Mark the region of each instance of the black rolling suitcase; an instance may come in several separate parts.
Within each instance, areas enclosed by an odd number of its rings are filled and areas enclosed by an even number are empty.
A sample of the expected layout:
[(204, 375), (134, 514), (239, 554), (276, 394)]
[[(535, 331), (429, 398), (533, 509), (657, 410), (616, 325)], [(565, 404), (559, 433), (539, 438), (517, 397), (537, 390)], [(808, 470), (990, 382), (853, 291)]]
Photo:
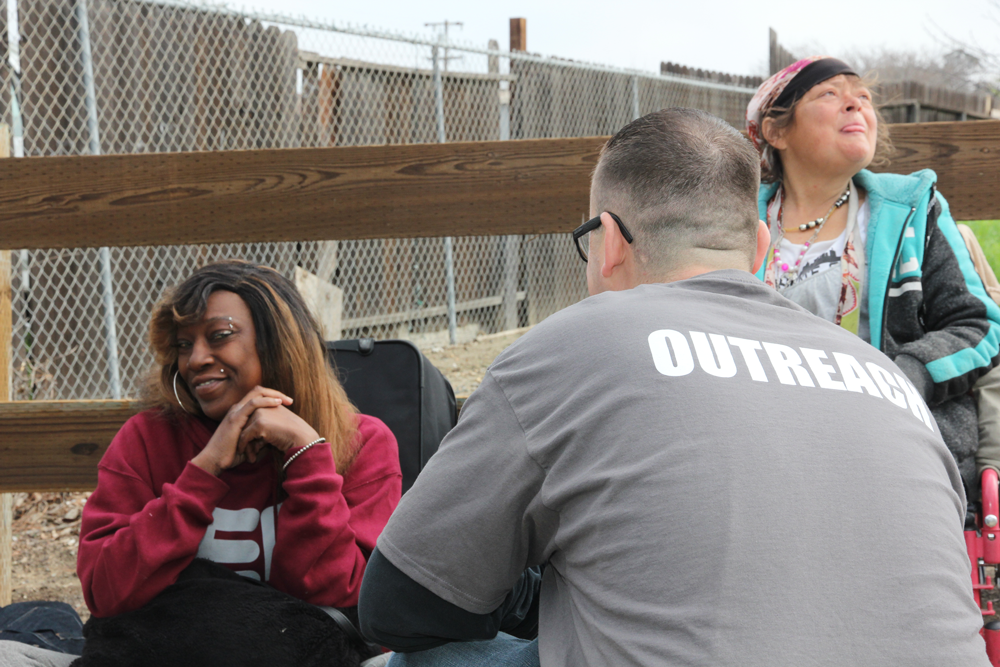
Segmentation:
[(450, 384), (412, 342), (401, 340), (377, 341), (367, 338), (326, 342), (328, 355), (349, 398), (361, 413), (377, 417), (385, 423), (396, 437), (398, 443), (404, 493), (409, 489), (428, 460), (436, 451), (445, 434), (457, 423), (456, 399)]

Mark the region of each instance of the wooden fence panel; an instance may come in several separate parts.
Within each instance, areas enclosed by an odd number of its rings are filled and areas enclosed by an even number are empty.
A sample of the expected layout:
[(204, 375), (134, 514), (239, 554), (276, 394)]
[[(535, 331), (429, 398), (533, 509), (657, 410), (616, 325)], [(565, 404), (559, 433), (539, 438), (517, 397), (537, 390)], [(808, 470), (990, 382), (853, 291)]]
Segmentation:
[(587, 206), (590, 175), (604, 140), (600, 138), (305, 149), (40, 158), (0, 164), (0, 238), (14, 248), (122, 246), (255, 241), (259, 242), (428, 236), (551, 233), (571, 230)]
[[(0, 236), (14, 248), (117, 246), (255, 241), (397, 238), (428, 236), (557, 233), (572, 230), (587, 207), (590, 175), (605, 137), (567, 139), (311, 149), (38, 158), (0, 163)], [(938, 171), (941, 192), (947, 196), (956, 219), (1000, 218), (1000, 120), (962, 123), (907, 124), (892, 128), (898, 155), (889, 169), (903, 173), (926, 167)]]
[[(602, 138), (393, 147), (341, 148), (212, 154), (185, 154), (0, 160), (0, 180), (6, 186), (0, 198), (0, 236), (22, 247), (188, 242), (196, 240), (231, 240), (288, 234), (293, 238), (347, 238), (492, 235), (501, 221), (516, 233), (552, 233), (572, 229), (585, 205), (589, 178)], [(0, 491), (88, 489), (94, 485), (96, 461), (118, 428), (138, 407), (128, 402), (36, 402), (0, 403)], [(1000, 218), (1000, 122), (985, 121), (926, 125), (908, 125), (892, 128), (899, 153), (892, 170), (906, 172), (929, 167), (938, 171), (941, 191), (947, 196), (958, 219)], [(348, 214), (338, 221), (306, 224), (301, 216), (333, 207)], [(545, 256), (535, 239), (526, 239), (522, 256), (528, 279), (534, 274), (529, 264)], [(291, 205), (293, 229), (259, 224), (278, 211), (286, 213)], [(235, 209), (231, 217), (220, 217), (207, 205), (190, 206), (190, 200), (219, 198), (213, 205)], [(394, 210), (414, 210), (407, 221), (393, 224)], [(248, 209), (263, 209), (261, 217), (246, 224)], [(527, 304), (531, 322), (545, 316)], [(191, 189), (196, 193), (172, 199), (170, 194)], [(129, 224), (119, 221), (119, 207), (125, 211)], [(568, 241), (549, 237), (543, 243)], [(404, 253), (407, 242), (396, 241)]]
[(958, 220), (1000, 219), (1000, 121), (961, 122), (893, 125), (891, 135), (896, 151), (891, 164), (883, 170), (903, 174), (926, 168), (934, 169), (938, 176), (938, 189), (949, 202), (953, 217)]
[(127, 401), (67, 401), (63, 402), (27, 401), (23, 402), (0, 402), (0, 457), (5, 462), (0, 468), (0, 490), (6, 492), (29, 491), (80, 491), (93, 489), (97, 479), (97, 464), (111, 440), (126, 420), (138, 411), (138, 404)]

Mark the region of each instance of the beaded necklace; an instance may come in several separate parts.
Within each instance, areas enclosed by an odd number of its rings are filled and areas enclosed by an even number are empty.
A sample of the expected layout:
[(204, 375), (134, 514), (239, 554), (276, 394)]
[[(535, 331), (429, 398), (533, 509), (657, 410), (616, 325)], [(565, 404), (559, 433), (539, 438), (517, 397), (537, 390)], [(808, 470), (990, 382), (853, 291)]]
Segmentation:
[(799, 231), (806, 231), (815, 227), (815, 231), (809, 240), (805, 242), (793, 266), (789, 266), (788, 262), (781, 262), (780, 255), (780, 244), (784, 237), (784, 232), (782, 222), (783, 200), (783, 191), (780, 196), (776, 225), (778, 234), (774, 244), (774, 263), (785, 275), (781, 281), (787, 286), (795, 282), (797, 278), (801, 263), (810, 246), (817, 239), (829, 217), (850, 199), (850, 184), (847, 189), (834, 203), (825, 215), (821, 217), (798, 226)]

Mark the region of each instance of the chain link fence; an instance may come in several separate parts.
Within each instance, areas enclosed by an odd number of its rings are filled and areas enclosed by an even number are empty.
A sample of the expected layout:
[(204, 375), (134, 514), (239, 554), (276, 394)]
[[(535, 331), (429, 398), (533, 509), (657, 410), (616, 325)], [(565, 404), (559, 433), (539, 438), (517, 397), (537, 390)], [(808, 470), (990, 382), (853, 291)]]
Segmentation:
[[(15, 154), (28, 156), (226, 150), (610, 135), (637, 116), (669, 105), (707, 109), (739, 127), (753, 89), (511, 52), (287, 17), (163, 0), (0, 0), (0, 120), (15, 128)], [(271, 265), (295, 280), (313, 300), (329, 337), (404, 337), (432, 346), (530, 325), (586, 295), (584, 272), (568, 235), (381, 240), (22, 251), (12, 252), (13, 322), (13, 397), (19, 399), (134, 397), (151, 363), (145, 337), (150, 309), (164, 289), (209, 261), (233, 256)]]

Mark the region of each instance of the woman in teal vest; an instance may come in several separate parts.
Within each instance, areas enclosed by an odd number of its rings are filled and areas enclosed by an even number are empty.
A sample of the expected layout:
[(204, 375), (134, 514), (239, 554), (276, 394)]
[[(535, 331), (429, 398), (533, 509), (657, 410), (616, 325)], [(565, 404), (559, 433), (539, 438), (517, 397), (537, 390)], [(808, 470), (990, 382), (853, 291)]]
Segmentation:
[(759, 213), (771, 230), (772, 248), (758, 276), (812, 313), (855, 333), (891, 357), (921, 393), (937, 420), (943, 437), (958, 462), (970, 497), (978, 494), (974, 456), (978, 437), (976, 405), (968, 390), (997, 362), (1000, 349), (1000, 309), (987, 295), (945, 201), (935, 188), (936, 176), (930, 169), (907, 175), (872, 173), (867, 166), (885, 166), (892, 147), (867, 85), (848, 65), (836, 59), (818, 56), (795, 62), (763, 83), (747, 108), (747, 132), (762, 156), (762, 184), (759, 194)]

